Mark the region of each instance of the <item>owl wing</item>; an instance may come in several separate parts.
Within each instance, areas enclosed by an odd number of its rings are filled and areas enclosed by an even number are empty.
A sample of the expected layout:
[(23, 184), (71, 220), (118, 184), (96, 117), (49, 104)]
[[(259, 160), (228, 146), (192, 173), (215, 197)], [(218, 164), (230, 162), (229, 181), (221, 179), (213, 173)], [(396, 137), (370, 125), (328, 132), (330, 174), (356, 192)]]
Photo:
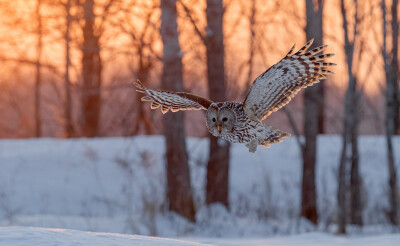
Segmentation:
[(320, 54), (328, 45), (324, 45), (308, 51), (307, 50), (311, 45), (314, 39), (311, 39), (297, 52), (293, 55), (294, 45), (283, 59), (279, 62), (271, 67), (255, 79), (247, 96), (244, 102), (244, 111), (252, 120), (262, 120), (272, 113), (283, 107), (297, 94), (299, 90), (318, 82), (322, 79), (326, 78), (325, 74), (331, 74), (332, 72), (326, 69), (326, 67), (337, 65), (333, 63), (324, 62), (325, 58), (331, 57), (335, 54)]
[(169, 109), (173, 112), (176, 112), (180, 110), (207, 110), (212, 103), (210, 100), (194, 95), (190, 93), (180, 92), (173, 92), (158, 90), (152, 90), (147, 88), (138, 80), (134, 83), (137, 89), (137, 91), (145, 94), (147, 94), (140, 99), (143, 101), (151, 101), (151, 109), (155, 109), (161, 106), (161, 110), (163, 114), (167, 113)]

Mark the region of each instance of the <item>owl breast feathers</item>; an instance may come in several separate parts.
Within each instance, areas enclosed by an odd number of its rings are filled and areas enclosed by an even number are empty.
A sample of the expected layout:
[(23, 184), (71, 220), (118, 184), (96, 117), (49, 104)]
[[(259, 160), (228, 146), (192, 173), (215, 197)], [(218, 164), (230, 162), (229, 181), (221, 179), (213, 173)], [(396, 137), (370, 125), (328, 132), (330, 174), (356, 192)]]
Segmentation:
[(333, 74), (326, 68), (337, 64), (323, 61), (327, 58), (331, 57), (335, 54), (319, 54), (328, 46), (324, 45), (308, 51), (308, 50), (314, 40), (310, 40), (298, 51), (293, 54), (294, 45), (285, 57), (256, 78), (252, 85), (248, 94), (243, 102), (213, 102), (209, 100), (190, 93), (182, 92), (175, 92), (149, 89), (142, 85), (139, 79), (135, 84), (137, 91), (146, 94), (142, 97), (142, 101), (151, 101), (151, 108), (154, 109), (160, 107), (163, 114), (170, 110), (174, 112), (181, 110), (207, 110), (206, 115), (206, 121), (208, 130), (215, 136), (220, 137), (230, 142), (244, 143), (250, 152), (255, 152), (259, 144), (268, 147), (272, 144), (281, 142), (283, 137), (290, 137), (290, 134), (270, 126), (262, 124), (261, 121), (271, 114), (284, 106), (297, 94), (299, 90), (325, 79), (327, 74)]

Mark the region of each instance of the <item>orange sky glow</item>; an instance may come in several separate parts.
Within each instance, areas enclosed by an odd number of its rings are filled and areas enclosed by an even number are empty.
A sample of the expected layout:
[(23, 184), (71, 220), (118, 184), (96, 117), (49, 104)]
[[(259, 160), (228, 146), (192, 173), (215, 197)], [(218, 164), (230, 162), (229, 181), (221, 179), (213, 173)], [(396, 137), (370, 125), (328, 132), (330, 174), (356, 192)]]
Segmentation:
[[(138, 66), (138, 43), (132, 39), (132, 34), (139, 36), (146, 32), (142, 39), (151, 43), (150, 47), (145, 47), (144, 52), (153, 64), (148, 83), (156, 85), (160, 82), (162, 64), (159, 58), (162, 56), (162, 42), (159, 34), (160, 16), (159, 2), (142, 0), (133, 2), (125, 0), (111, 9), (109, 17), (102, 23), (103, 7), (107, 0), (97, 1), (96, 12), (98, 16), (96, 23), (101, 36), (103, 70), (102, 74), (104, 86), (126, 84), (132, 81)], [(12, 1), (0, 0), (0, 31), (3, 35), (0, 39), (0, 48), (2, 63), (0, 70), (3, 75), (0, 84), (5, 86), (18, 84), (22, 90), (32, 86), (34, 82), (34, 70), (31, 63), (16, 64), (15, 60), (23, 60), (36, 61), (37, 24), (35, 14), (37, 0), (18, 0)], [(266, 1), (256, 0), (256, 48), (252, 78), (255, 78), (266, 69), (281, 59), (295, 42), (299, 49), (305, 42), (305, 10), (304, 1)], [(357, 76), (360, 88), (370, 97), (381, 96), (384, 92), (384, 73), (381, 55), (382, 37), (382, 18), (379, 0), (359, 1), (359, 15), (363, 17), (359, 29), (360, 37), (356, 43), (356, 50), (353, 73)], [(224, 4), (226, 8), (224, 19), (225, 53), (226, 74), (228, 83), (244, 89), (248, 68), (244, 66), (249, 56), (249, 1), (241, 0), (225, 0)], [(65, 28), (65, 12), (62, 6), (56, 3), (66, 0), (44, 1), (41, 11), (44, 30), (42, 63), (55, 68), (55, 70), (42, 69), (43, 77), (56, 87), (62, 87), (65, 64), (65, 42), (63, 35)], [(180, 44), (183, 53), (184, 77), (186, 88), (204, 95), (208, 92), (205, 88), (206, 81), (205, 48), (183, 8), (178, 2), (178, 23)], [(328, 90), (332, 87), (338, 88), (341, 94), (333, 97), (342, 98), (347, 84), (347, 70), (343, 45), (344, 39), (339, 0), (325, 0), (324, 17), (324, 43), (329, 45), (326, 52), (337, 54), (328, 61), (339, 64), (332, 70), (336, 73), (327, 79)], [(83, 39), (80, 26), (84, 23), (74, 22), (71, 28), (71, 57), (72, 65), (70, 71), (73, 84), (78, 85), (81, 81), (81, 58), (80, 45)], [(181, 0), (185, 5), (189, 6), (193, 19), (201, 33), (205, 34), (205, 0)], [(347, 5), (349, 24), (353, 24), (354, 7), (349, 0)], [(241, 92), (231, 92), (231, 100), (240, 98)], [(70, 11), (72, 15), (80, 16), (79, 8), (75, 7)], [(145, 29), (146, 19), (150, 27)], [(392, 46), (388, 37), (388, 47)], [(357, 52), (362, 48), (361, 56)]]
[[(274, 13), (268, 10), (276, 8), (272, 0), (263, 5), (260, 0), (258, 6), (258, 28), (265, 39), (261, 41), (267, 54), (256, 54), (255, 77), (269, 66), (278, 61), (294, 42), (299, 46), (306, 41), (303, 29), (305, 24), (304, 17), (305, 13), (303, 1), (296, 1), (286, 5), (284, 0)], [(6, 11), (9, 15), (3, 13), (0, 22), (0, 31), (4, 34), (3, 38), (18, 44), (13, 47), (7, 42), (3, 42), (1, 48), (4, 57), (18, 57), (23, 56), (28, 59), (35, 59), (35, 21), (32, 21), (35, 7), (35, 0), (16, 0), (11, 5), (14, 11)], [(379, 1), (374, 0), (363, 4), (372, 6), (370, 12), (361, 28), (363, 39), (366, 44), (366, 50), (360, 63), (356, 65), (361, 83), (365, 84), (366, 93), (376, 94), (383, 80), (382, 65), (380, 50), (382, 39), (379, 35), (381, 31), (381, 21)], [(226, 35), (230, 35), (226, 40), (226, 61), (229, 71), (229, 66), (238, 66), (239, 61), (247, 59), (248, 53), (248, 23), (242, 12), (247, 12), (241, 8), (246, 5), (246, 1), (233, 1), (228, 5), (224, 21)], [(343, 52), (343, 32), (338, 1), (327, 0), (325, 4), (324, 18), (324, 42), (330, 46), (327, 51), (337, 54), (332, 60), (338, 64), (332, 77), (331, 81), (342, 87), (346, 86), (346, 73), (345, 58)], [(51, 17), (61, 13), (62, 9), (52, 6), (44, 6), (41, 11), (46, 18), (45, 23), (44, 51), (43, 60), (47, 63), (52, 64), (62, 70), (64, 61), (64, 45), (61, 36), (63, 19)], [(110, 60), (108, 71), (112, 71), (114, 67), (122, 67), (128, 62), (127, 57), (120, 57), (118, 47), (124, 48), (130, 45), (130, 39), (125, 35), (121, 35), (117, 29), (110, 27), (106, 32), (107, 40), (103, 40), (103, 45), (111, 49), (103, 52), (103, 59), (106, 63)], [(193, 32), (191, 25), (182, 9), (178, 7), (180, 18), (179, 23), (182, 49), (185, 53), (184, 63), (187, 68), (193, 61), (193, 56), (197, 56), (205, 50), (199, 46), (200, 41)], [(187, 4), (194, 2), (193, 12), (199, 25), (204, 31), (205, 21), (204, 15), (205, 5), (204, 1), (183, 1)], [(142, 1), (133, 13), (144, 12), (151, 5), (151, 1)], [(143, 25), (143, 20), (132, 15), (132, 20), (139, 31)], [(75, 50), (74, 63), (78, 66), (80, 57)], [(155, 13), (153, 19), (155, 23), (159, 22), (160, 13)], [(161, 43), (158, 39), (156, 50), (161, 53)], [(79, 32), (76, 25), (74, 31), (79, 39)], [(13, 18), (18, 19), (19, 23), (11, 24)], [(297, 16), (288, 15), (295, 12)], [(3, 66), (3, 72), (8, 72)], [(109, 77), (108, 73), (102, 76)], [(97, 14), (101, 14), (100, 8)], [(20, 27), (23, 23), (24, 29)], [(353, 6), (349, 6), (350, 11)]]

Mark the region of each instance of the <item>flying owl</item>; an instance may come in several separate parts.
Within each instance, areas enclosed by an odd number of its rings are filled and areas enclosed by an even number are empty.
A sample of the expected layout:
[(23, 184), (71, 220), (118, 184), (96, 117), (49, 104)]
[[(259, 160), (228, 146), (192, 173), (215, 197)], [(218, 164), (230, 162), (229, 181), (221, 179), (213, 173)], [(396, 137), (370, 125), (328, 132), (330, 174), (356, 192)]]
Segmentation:
[(293, 54), (294, 45), (283, 59), (258, 76), (253, 83), (248, 94), (243, 102), (213, 102), (209, 100), (193, 94), (184, 92), (173, 92), (158, 90), (151, 90), (142, 85), (139, 80), (135, 84), (137, 91), (146, 94), (140, 99), (143, 101), (151, 101), (151, 108), (154, 109), (160, 107), (163, 114), (169, 111), (175, 112), (181, 110), (206, 110), (206, 122), (208, 130), (216, 137), (220, 137), (232, 143), (244, 143), (250, 152), (255, 152), (259, 144), (268, 148), (272, 144), (280, 142), (286, 137), (290, 137), (289, 133), (283, 131), (262, 123), (263, 120), (272, 113), (283, 107), (297, 94), (299, 90), (318, 82), (322, 79), (326, 78), (325, 74), (333, 74), (326, 68), (337, 64), (323, 61), (327, 58), (331, 57), (335, 54), (319, 54), (328, 46), (324, 45), (308, 51), (313, 41), (313, 39), (305, 44), (300, 50)]

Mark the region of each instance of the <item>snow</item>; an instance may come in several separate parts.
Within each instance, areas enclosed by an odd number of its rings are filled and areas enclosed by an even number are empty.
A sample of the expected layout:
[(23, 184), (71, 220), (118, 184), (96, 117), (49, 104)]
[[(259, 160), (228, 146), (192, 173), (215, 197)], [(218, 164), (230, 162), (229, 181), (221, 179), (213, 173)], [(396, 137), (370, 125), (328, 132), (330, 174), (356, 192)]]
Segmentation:
[(109, 233), (88, 232), (55, 228), (43, 228), (21, 227), (0, 227), (0, 246), (24, 246), (28, 245), (33, 246), (75, 246), (79, 245), (90, 246), (111, 246), (109, 245), (128, 246), (136, 245), (145, 246), (152, 246), (156, 245), (165, 246), (192, 246), (209, 245), (196, 242), (190, 242), (181, 240), (164, 238), (160, 238), (144, 236)]
[(143, 236), (112, 233), (105, 233), (71, 230), (56, 228), (13, 227), (0, 227), (0, 246), (24, 246), (28, 245), (33, 246), (75, 246), (79, 245), (92, 246), (111, 246), (109, 245), (128, 246), (134, 245), (143, 246), (178, 246), (182, 245), (189, 246), (193, 245), (238, 246), (263, 246), (267, 245), (282, 246), (365, 246), (396, 246), (400, 244), (400, 234), (394, 235), (382, 235), (370, 237), (345, 237), (335, 236), (324, 233), (308, 233), (299, 235), (283, 237), (257, 238), (224, 239), (218, 238), (196, 238), (178, 239), (162, 238)]
[(221, 246), (241, 246), (245, 245), (250, 246), (263, 246), (267, 245), (282, 246), (348, 246), (396, 246), (400, 244), (400, 235), (384, 235), (369, 237), (351, 237), (335, 236), (324, 233), (306, 233), (300, 235), (288, 236), (282, 237), (282, 236), (266, 238), (260, 238), (228, 239), (215, 239), (215, 238), (199, 240), (201, 242)]
[[(320, 223), (316, 226), (298, 218), (300, 206), (301, 176), (301, 154), (294, 136), (268, 149), (260, 147), (255, 154), (249, 153), (245, 145), (232, 144), (229, 179), (230, 195), (230, 211), (219, 205), (205, 206), (205, 180), (208, 151), (208, 139), (189, 138), (187, 142), (194, 199), (197, 212), (195, 224), (167, 211), (165, 169), (165, 154), (164, 139), (158, 136), (144, 137), (129, 138), (61, 139), (0, 140), (0, 226), (11, 226), (18, 229), (22, 226), (60, 228), (87, 231), (120, 233), (189, 239), (204, 243), (208, 240), (223, 245), (234, 245), (242, 240), (251, 240), (255, 245), (274, 244), (277, 235), (287, 238), (289, 246), (291, 238), (304, 237), (305, 241), (314, 237), (346, 245), (372, 235), (383, 240), (382, 235), (399, 231), (388, 225), (387, 215), (388, 203), (388, 177), (384, 136), (364, 136), (359, 138), (360, 164), (363, 187), (362, 191), (364, 228), (349, 228), (350, 234), (361, 238), (342, 238), (330, 235), (336, 231), (335, 218), (336, 207), (337, 171), (341, 141), (339, 136), (322, 136), (318, 138), (317, 192)], [(394, 150), (400, 150), (400, 137), (394, 137)], [(396, 151), (396, 164), (399, 171), (400, 151)]]

